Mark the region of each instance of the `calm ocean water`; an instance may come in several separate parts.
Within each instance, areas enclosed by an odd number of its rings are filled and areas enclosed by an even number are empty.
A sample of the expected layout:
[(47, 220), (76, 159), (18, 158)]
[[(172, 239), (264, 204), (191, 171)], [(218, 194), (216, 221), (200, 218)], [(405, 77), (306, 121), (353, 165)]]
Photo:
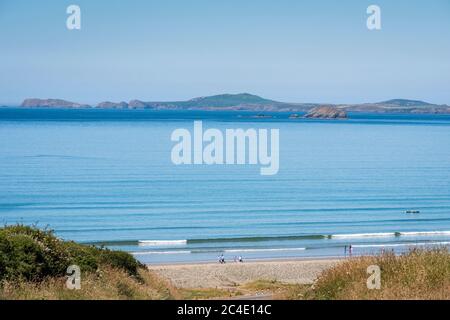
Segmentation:
[[(246, 259), (324, 256), (344, 255), (344, 246), (352, 244), (354, 254), (372, 253), (384, 249), (405, 250), (412, 246), (448, 245), (450, 241), (450, 116), (410, 115), (351, 115), (352, 120), (340, 121), (288, 120), (288, 114), (275, 114), (273, 119), (251, 119), (252, 113), (216, 112), (82, 110), (21, 110), (0, 108), (0, 219), (3, 224), (25, 223), (54, 229), (59, 237), (85, 243), (103, 243), (110, 247), (129, 251), (146, 263), (197, 261), (215, 261), (222, 252), (227, 260), (239, 255)], [(177, 128), (192, 128), (194, 119), (202, 119), (205, 128), (280, 128), (280, 172), (274, 176), (260, 176), (258, 166), (174, 166), (170, 159), (171, 148), (170, 133)], [(409, 210), (421, 212), (415, 214), (405, 213)]]

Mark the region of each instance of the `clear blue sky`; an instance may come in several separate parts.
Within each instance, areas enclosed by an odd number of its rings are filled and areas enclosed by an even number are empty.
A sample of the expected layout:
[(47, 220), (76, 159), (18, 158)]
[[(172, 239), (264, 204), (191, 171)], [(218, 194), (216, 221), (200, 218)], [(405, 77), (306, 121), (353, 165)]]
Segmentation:
[[(346, 0), (342, 1), (260, 0), (178, 0), (142, 1), (58, 0), (50, 1), (0, 0), (0, 104), (18, 104), (26, 97), (59, 98), (85, 103), (138, 99), (149, 101), (162, 100), (177, 100), (212, 94), (248, 92), (276, 100), (298, 102), (358, 102), (379, 101), (394, 98), (420, 99), (436, 103), (450, 104), (450, 0), (415, 1), (399, 0)], [(66, 7), (71, 4), (78, 4), (81, 8), (83, 28), (79, 31), (66, 30)], [(371, 4), (380, 5), (382, 12), (382, 31), (369, 31), (366, 27), (366, 7)]]

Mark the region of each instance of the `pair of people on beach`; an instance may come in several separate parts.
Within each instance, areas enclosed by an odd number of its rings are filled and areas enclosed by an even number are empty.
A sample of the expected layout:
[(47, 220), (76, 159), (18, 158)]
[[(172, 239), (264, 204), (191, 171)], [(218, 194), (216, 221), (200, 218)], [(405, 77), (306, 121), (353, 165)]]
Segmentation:
[(344, 256), (347, 256), (347, 249), (348, 247), (348, 252), (350, 257), (351, 257), (353, 252), (353, 248), (351, 244), (349, 246), (345, 245), (344, 250)]
[[(218, 258), (220, 264), (222, 264), (226, 263), (225, 260), (224, 256), (222, 253)], [(243, 261), (243, 260), (242, 256), (236, 257), (236, 255), (234, 258), (234, 262), (238, 262), (242, 263)]]

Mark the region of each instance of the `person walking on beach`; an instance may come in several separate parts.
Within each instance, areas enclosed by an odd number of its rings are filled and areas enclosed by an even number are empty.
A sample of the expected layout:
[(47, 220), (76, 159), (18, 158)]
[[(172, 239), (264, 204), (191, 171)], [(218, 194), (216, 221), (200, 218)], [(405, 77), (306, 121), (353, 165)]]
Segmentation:
[(349, 256), (352, 257), (352, 246), (350, 243), (349, 248)]
[(344, 248), (344, 257), (348, 256), (347, 255), (347, 245), (345, 245)]
[(243, 261), (243, 260), (242, 256), (239, 256), (238, 260), (241, 264)]

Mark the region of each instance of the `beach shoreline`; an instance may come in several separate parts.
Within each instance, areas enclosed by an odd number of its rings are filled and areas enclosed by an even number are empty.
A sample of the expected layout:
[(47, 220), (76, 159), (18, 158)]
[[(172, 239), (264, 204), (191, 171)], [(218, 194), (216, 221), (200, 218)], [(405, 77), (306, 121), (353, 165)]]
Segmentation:
[(171, 282), (175, 287), (188, 289), (197, 288), (231, 288), (248, 283), (260, 280), (274, 281), (292, 284), (312, 284), (315, 280), (323, 271), (336, 265), (346, 258), (303, 258), (301, 259), (276, 259), (239, 262), (230, 262), (223, 264), (217, 263), (188, 263), (147, 265), (148, 269), (156, 273), (163, 278)]
[[(342, 260), (350, 258), (349, 256), (337, 255), (332, 255), (328, 256), (297, 256), (280, 257), (260, 258), (245, 258), (243, 263), (276, 262), (283, 262), (310, 261), (333, 260)], [(148, 268), (159, 267), (184, 266), (209, 265), (220, 265), (219, 261), (213, 260), (201, 260), (197, 261), (184, 261), (162, 262), (148, 263), (144, 263)], [(226, 260), (226, 264), (235, 264), (239, 262), (231, 260)]]

